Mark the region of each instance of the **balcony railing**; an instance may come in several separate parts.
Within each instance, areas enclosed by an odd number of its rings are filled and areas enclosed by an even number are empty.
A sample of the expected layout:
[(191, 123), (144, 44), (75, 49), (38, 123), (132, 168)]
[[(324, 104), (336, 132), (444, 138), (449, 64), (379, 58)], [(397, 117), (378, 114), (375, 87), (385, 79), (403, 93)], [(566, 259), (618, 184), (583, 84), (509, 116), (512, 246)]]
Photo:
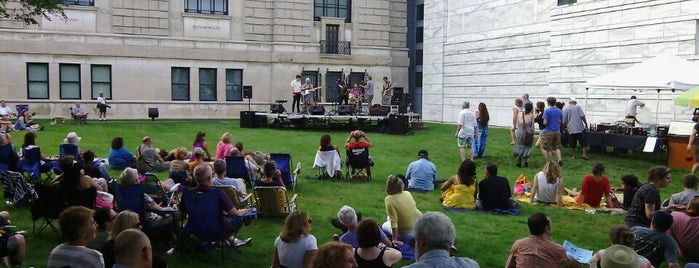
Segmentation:
[(321, 40), (320, 43), (320, 53), (323, 54), (334, 54), (351, 55), (351, 42), (349, 41), (335, 41)]

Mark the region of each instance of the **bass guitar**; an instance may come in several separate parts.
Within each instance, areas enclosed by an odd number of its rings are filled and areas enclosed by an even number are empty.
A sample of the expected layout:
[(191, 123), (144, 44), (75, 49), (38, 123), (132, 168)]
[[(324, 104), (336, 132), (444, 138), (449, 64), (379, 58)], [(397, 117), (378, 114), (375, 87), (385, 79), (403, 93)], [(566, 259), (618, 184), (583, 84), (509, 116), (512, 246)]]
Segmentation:
[(382, 91), (382, 96), (386, 95), (387, 94), (396, 86), (397, 86), (398, 83), (396, 82), (389, 85), (391, 86), (387, 88)]

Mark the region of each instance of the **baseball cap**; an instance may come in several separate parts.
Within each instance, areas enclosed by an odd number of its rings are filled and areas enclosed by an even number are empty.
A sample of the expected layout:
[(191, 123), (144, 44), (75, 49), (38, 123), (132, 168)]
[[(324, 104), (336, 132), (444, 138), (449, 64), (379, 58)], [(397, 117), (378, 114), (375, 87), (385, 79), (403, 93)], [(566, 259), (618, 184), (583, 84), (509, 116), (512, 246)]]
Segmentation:
[(195, 149), (194, 147), (193, 154), (198, 155), (196, 154), (201, 155), (203, 156), (205, 153), (204, 149), (203, 149), (200, 147), (196, 147)]
[(428, 158), (428, 152), (426, 150), (422, 149), (423, 150), (419, 150), (418, 155), (419, 157), (424, 158)]

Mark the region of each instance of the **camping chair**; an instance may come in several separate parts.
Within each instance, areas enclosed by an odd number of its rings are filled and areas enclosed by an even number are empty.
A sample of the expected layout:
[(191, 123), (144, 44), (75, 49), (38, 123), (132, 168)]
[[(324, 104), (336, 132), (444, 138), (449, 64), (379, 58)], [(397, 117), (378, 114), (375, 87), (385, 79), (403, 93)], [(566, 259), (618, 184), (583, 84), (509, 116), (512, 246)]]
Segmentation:
[[(152, 239), (160, 234), (172, 225), (155, 226), (151, 226), (145, 217), (145, 213), (151, 211), (146, 211), (144, 204), (144, 196), (147, 185), (139, 184), (122, 187), (114, 187), (114, 197), (116, 201), (117, 209), (120, 212), (125, 210), (129, 210), (139, 214), (139, 218), (143, 228), (143, 232), (149, 235)], [(176, 211), (152, 211), (162, 215), (178, 213)]]
[(291, 187), (291, 191), (295, 191), (297, 173), (298, 174), (300, 171), (299, 165), (297, 165), (297, 169), (292, 172), (291, 168), (292, 166), (292, 159), (290, 154), (286, 153), (270, 153), (270, 159), (276, 162), (277, 169), (281, 171), (282, 175), (282, 179), (287, 187)]
[(241, 209), (246, 208), (250, 206), (250, 199), (252, 196), (252, 194), (247, 194), (243, 200), (241, 202), (239, 194), (241, 192), (234, 186), (227, 185), (225, 186), (221, 185), (217, 185), (213, 188), (217, 188), (222, 190), (230, 200), (234, 207), (238, 208), (236, 209)]
[(261, 215), (287, 215), (295, 211), (297, 206), (296, 203), (297, 194), (294, 194), (290, 200), (288, 197), (287, 189), (281, 186), (255, 186), (253, 190), (255, 197), (257, 208), (257, 213)]
[(144, 188), (145, 193), (151, 197), (156, 203), (170, 203), (167, 199), (167, 195), (157, 175), (153, 173), (148, 172), (144, 173), (145, 179), (142, 184)]
[(347, 159), (346, 168), (346, 179), (351, 180), (357, 178), (364, 178), (371, 179), (363, 175), (365, 169), (370, 166), (369, 152), (369, 148), (354, 148), (352, 149), (347, 149), (346, 152)]
[(59, 190), (48, 185), (40, 184), (35, 184), (34, 187), (37, 194), (37, 199), (33, 201), (30, 211), (33, 224), (33, 233), (37, 234), (37, 221), (41, 221), (38, 229), (38, 233), (42, 232), (46, 227), (50, 227), (57, 235), (59, 233), (53, 223), (53, 220), (58, 219), (59, 214), (68, 206), (65, 202), (62, 194)]
[(250, 177), (247, 166), (245, 162), (245, 156), (225, 156), (226, 168), (227, 172), (226, 173), (226, 177), (231, 178), (239, 178), (244, 180), (248, 185), (253, 186), (253, 178)]
[(82, 158), (81, 160), (79, 149), (77, 145), (70, 143), (64, 143), (59, 145), (59, 152), (60, 158), (62, 158), (68, 155), (70, 155), (74, 156), (76, 161), (77, 161), (82, 164)]
[[(215, 245), (220, 249), (221, 255), (221, 263), (225, 262), (226, 257), (234, 247), (229, 243), (229, 237), (235, 237), (240, 229), (243, 225), (244, 217), (235, 217), (231, 223), (233, 226), (229, 228), (223, 225), (222, 217), (230, 217), (222, 214), (219, 202), (220, 190), (215, 190), (207, 192), (194, 192), (185, 188), (183, 191), (183, 204), (188, 216), (187, 224), (181, 229), (182, 234), (179, 235), (178, 244), (183, 257), (185, 252), (207, 252), (213, 250)], [(189, 245), (185, 245), (186, 239), (191, 240)]]
[(68, 107), (69, 110), (74, 123), (76, 123), (80, 125), (86, 124), (87, 113), (81, 116), (79, 116), (73, 113), (72, 107)]
[(16, 207), (29, 203), (29, 201), (38, 199), (38, 197), (34, 189), (30, 183), (25, 180), (24, 176), (20, 173), (7, 170), (7, 164), (3, 163), (0, 163), (0, 181), (3, 185), (4, 191), (4, 197)]
[[(313, 168), (318, 170), (318, 179), (327, 178), (342, 178), (341, 172), (342, 168), (341, 164), (341, 160), (339, 154), (336, 150), (332, 150), (328, 151), (317, 151), (315, 157)], [(335, 176), (337, 173), (337, 177)]]
[[(25, 175), (25, 178), (32, 178), (37, 183), (41, 178), (41, 152), (39, 147), (34, 147), (30, 149), (22, 149), (22, 154), (23, 158), (20, 161), (18, 167), (19, 167), (19, 171)], [(51, 180), (53, 173), (52, 169), (45, 172), (47, 175), (47, 180)]]

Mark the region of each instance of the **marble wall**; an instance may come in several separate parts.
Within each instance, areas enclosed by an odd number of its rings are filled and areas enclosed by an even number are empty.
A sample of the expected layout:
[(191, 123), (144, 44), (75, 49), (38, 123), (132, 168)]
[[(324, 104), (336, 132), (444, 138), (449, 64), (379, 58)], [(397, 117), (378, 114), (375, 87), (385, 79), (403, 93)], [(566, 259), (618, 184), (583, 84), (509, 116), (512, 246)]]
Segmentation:
[(487, 0), (469, 1), (445, 0), (425, 3), (425, 33), (423, 114), (426, 120), (454, 123), (462, 101), (467, 100), (473, 103), (483, 102), (488, 105), (493, 125), (511, 126), (511, 109), (514, 99), (527, 92), (533, 101), (542, 101), (549, 95), (566, 101), (573, 96), (586, 110), (589, 122), (612, 122), (624, 116), (626, 102), (631, 94), (646, 101), (647, 107), (640, 112), (640, 116), (648, 121), (655, 121), (655, 111), (658, 110), (658, 122), (671, 122), (674, 118), (686, 120), (687, 108), (674, 107), (671, 92), (658, 95), (656, 91), (619, 91), (591, 89), (586, 92), (585, 83), (588, 79), (628, 67), (663, 53), (673, 54), (692, 61), (699, 59), (696, 48), (697, 24), (699, 17), (699, 1), (685, 0), (578, 0), (576, 4), (559, 6), (552, 0)]

